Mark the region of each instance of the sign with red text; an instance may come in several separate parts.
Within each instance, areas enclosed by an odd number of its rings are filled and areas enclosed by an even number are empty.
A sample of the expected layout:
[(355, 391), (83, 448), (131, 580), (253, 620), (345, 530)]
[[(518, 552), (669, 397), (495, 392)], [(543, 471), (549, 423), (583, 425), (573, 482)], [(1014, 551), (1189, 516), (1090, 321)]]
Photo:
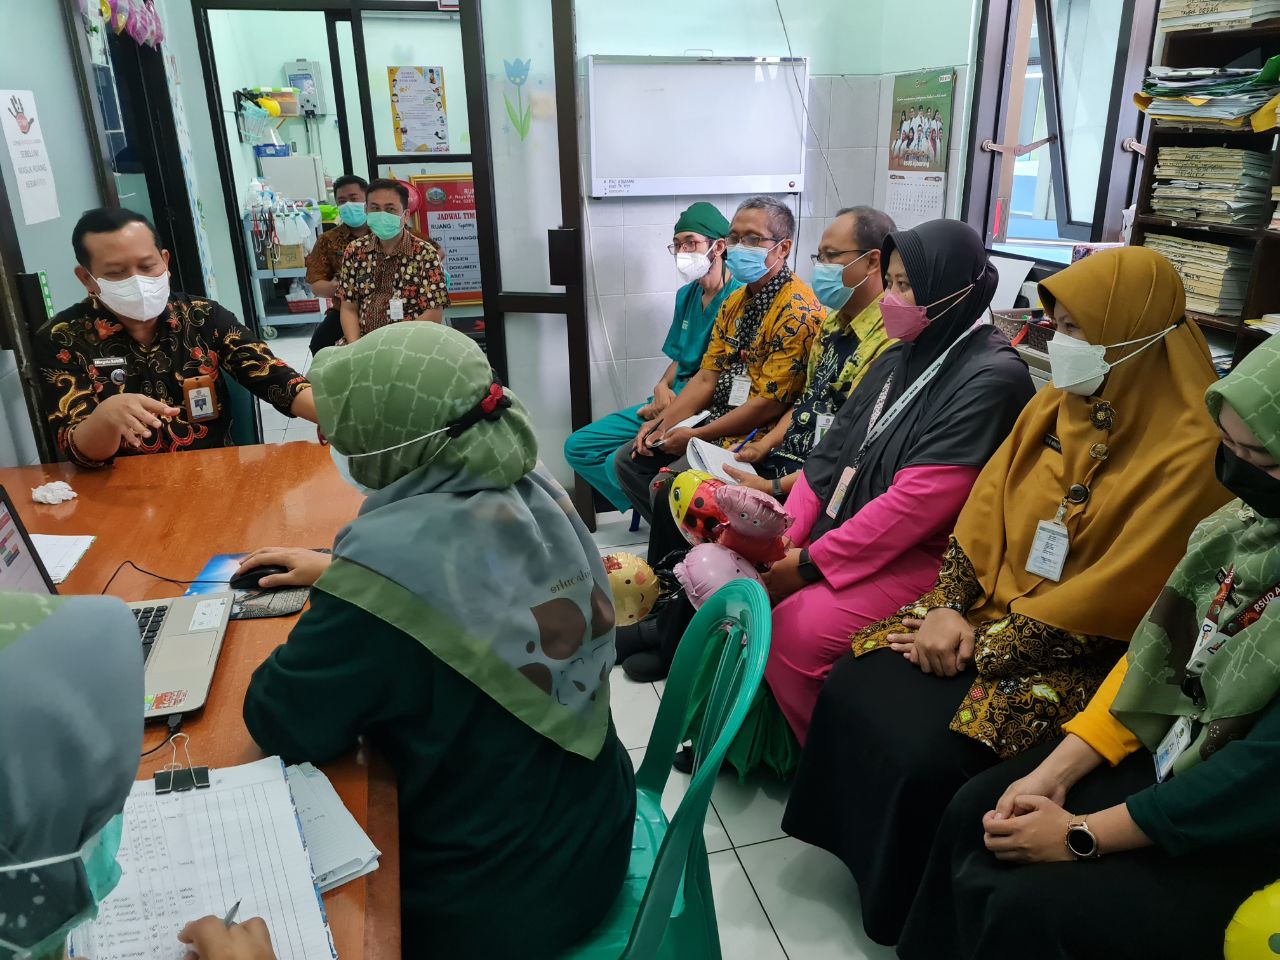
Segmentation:
[(33, 92), (29, 90), (0, 90), (0, 127), (7, 142), (25, 223), (29, 225), (55, 219), (60, 216), (53, 175), (43, 140), (43, 127), (38, 117)]
[(420, 202), (417, 213), (419, 235), (439, 242), (442, 249), (442, 261), (449, 275), (449, 290), (451, 306), (481, 304), (481, 277), (473, 180), (471, 174), (441, 174), (437, 175), (413, 175), (409, 179), (419, 194)]

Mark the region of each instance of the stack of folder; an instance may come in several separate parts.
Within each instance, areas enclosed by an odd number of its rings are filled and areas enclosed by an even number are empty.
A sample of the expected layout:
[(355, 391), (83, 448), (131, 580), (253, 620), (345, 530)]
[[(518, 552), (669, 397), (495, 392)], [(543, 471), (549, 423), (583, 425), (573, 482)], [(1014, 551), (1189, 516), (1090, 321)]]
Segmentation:
[(1280, 16), (1280, 0), (1162, 0), (1157, 20), (1160, 27), (1164, 31), (1192, 29), (1233, 30), (1247, 28), (1266, 20)]
[(1256, 228), (1268, 220), (1270, 209), (1271, 158), (1269, 153), (1222, 147), (1189, 148), (1168, 146), (1160, 149), (1156, 158), (1151, 203), (1152, 213), (1172, 220)]
[(1247, 248), (1188, 239), (1150, 232), (1142, 243), (1170, 260), (1182, 278), (1185, 289), (1188, 315), (1195, 319), (1197, 315), (1237, 321), (1243, 313), (1249, 280), (1252, 252)]
[(1261, 69), (1230, 67), (1178, 68), (1159, 66), (1150, 67), (1141, 92), (1134, 95), (1134, 102), (1154, 119), (1181, 126), (1252, 130), (1259, 132), (1276, 127), (1276, 109), (1280, 102), (1280, 55), (1268, 59)]

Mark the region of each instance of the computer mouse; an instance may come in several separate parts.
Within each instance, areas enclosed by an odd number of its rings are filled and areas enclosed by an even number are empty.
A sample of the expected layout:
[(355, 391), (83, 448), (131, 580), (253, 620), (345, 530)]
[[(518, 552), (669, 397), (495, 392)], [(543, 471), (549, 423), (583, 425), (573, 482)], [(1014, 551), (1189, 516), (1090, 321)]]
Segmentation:
[(234, 590), (254, 590), (263, 589), (259, 586), (259, 582), (262, 578), (272, 575), (281, 574), (289, 572), (289, 567), (278, 565), (268, 564), (254, 567), (231, 579), (228, 585)]

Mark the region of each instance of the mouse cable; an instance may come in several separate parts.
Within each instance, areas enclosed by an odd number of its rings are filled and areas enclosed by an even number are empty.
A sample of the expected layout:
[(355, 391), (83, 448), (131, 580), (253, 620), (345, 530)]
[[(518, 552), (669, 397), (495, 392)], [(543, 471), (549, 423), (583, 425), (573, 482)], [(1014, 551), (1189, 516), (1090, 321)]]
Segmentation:
[(168, 728), (167, 733), (164, 739), (154, 747), (145, 751), (140, 755), (140, 759), (144, 759), (158, 751), (166, 745), (170, 743), (181, 727), (185, 715), (180, 713), (171, 715), (168, 719), (167, 724)]
[(223, 580), (186, 580), (169, 578), (142, 568), (130, 560), (124, 560), (116, 569), (101, 590), (99, 594), (105, 594), (107, 590), (121, 571), (128, 566), (143, 574), (162, 581), (179, 585), (212, 584), (221, 584), (227, 582)]

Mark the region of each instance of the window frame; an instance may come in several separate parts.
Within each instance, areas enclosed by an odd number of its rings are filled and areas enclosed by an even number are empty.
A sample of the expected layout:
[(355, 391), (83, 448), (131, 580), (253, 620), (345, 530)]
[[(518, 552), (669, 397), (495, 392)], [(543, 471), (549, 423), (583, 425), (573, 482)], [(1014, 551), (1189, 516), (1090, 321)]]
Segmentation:
[[(1051, 141), (1040, 149), (1048, 149), (1056, 229), (1065, 242), (1112, 242), (1121, 239), (1122, 213), (1136, 195), (1141, 156), (1129, 145), (1142, 139), (1145, 118), (1132, 101), (1131, 93), (1138, 90), (1151, 58), (1156, 31), (1157, 0), (1130, 0), (1123, 5), (1112, 72), (1112, 84), (1097, 186), (1090, 221), (1072, 219), (1061, 122), (1060, 66), (1057, 57), (1051, 0), (984, 0), (975, 67), (974, 101), (961, 217), (983, 236), (985, 246), (1007, 242), (1008, 197), (1000, 197), (1002, 164), (1015, 158), (987, 147), (1005, 138), (1013, 103), (1021, 110), (1022, 90), (1014, 87), (1014, 64), (1029, 54), (1030, 40), (1019, 41), (1017, 26), (1028, 16), (1036, 23), (1045, 103), (1046, 122)], [(1020, 256), (1002, 251), (1001, 256)], [(1057, 263), (1037, 257), (1038, 262)]]

